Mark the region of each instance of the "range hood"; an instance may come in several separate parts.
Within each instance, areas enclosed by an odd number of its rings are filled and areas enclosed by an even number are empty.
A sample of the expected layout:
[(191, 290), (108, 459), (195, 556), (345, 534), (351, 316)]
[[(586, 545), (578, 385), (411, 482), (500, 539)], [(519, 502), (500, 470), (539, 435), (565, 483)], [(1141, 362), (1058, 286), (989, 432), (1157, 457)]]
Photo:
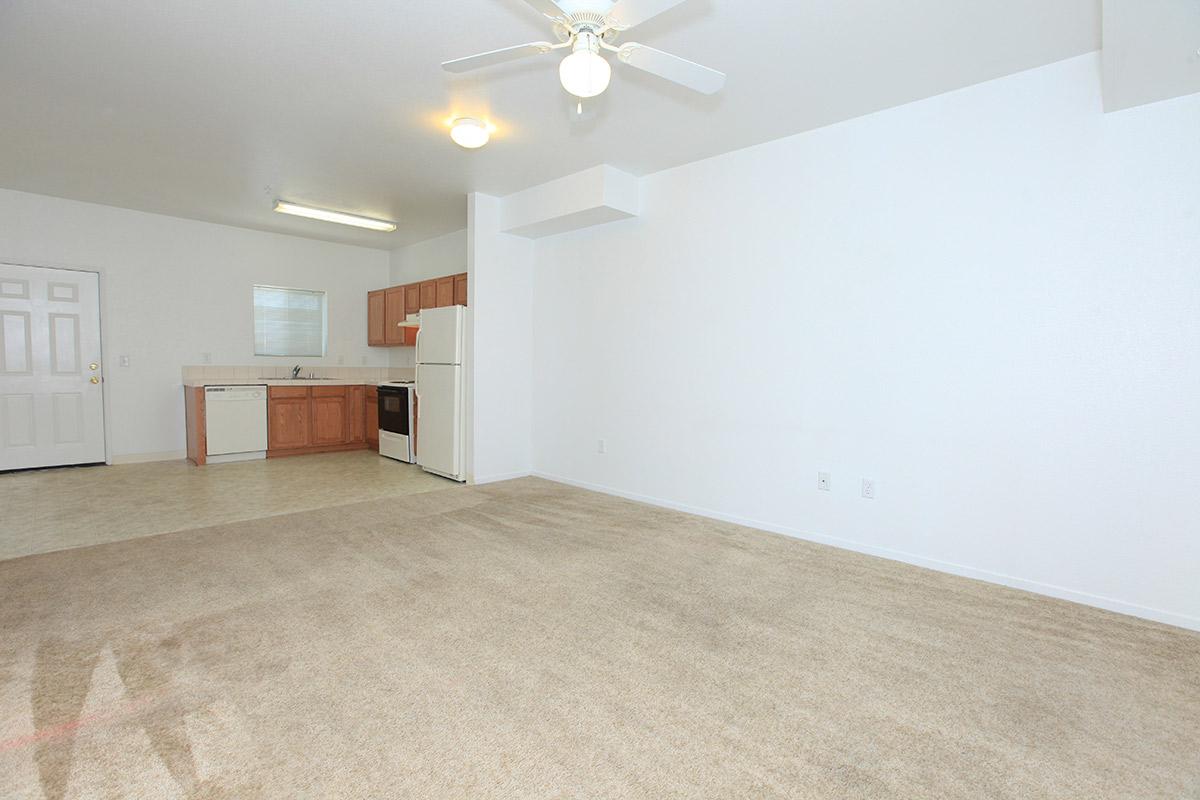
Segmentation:
[(420, 317), (419, 312), (407, 315), (405, 319), (397, 323), (397, 327), (408, 328), (420, 328)]

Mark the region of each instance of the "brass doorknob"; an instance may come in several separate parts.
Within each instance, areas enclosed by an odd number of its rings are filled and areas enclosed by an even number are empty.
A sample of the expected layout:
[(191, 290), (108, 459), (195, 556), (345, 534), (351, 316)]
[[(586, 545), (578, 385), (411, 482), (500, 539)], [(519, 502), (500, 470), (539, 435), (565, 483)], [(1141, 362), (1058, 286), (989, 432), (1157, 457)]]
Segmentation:
[(99, 378), (95, 376), (94, 376), (90, 378), (90, 383), (94, 384), (98, 384), (99, 382)]
[(92, 362), (89, 366), (89, 368), (93, 371), (97, 370), (99, 365), (95, 362)]

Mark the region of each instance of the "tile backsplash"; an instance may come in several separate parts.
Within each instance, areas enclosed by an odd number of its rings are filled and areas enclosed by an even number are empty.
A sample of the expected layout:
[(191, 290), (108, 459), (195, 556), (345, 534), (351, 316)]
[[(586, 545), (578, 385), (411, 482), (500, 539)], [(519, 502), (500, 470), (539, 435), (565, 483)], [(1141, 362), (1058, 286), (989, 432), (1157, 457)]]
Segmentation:
[[(184, 382), (197, 381), (226, 382), (252, 382), (259, 379), (279, 379), (291, 377), (291, 366), (194, 365), (182, 367), (182, 378)], [(401, 367), (383, 367), (303, 366), (302, 375), (314, 375), (318, 377), (348, 380), (361, 380), (365, 383), (411, 378), (414, 369)]]

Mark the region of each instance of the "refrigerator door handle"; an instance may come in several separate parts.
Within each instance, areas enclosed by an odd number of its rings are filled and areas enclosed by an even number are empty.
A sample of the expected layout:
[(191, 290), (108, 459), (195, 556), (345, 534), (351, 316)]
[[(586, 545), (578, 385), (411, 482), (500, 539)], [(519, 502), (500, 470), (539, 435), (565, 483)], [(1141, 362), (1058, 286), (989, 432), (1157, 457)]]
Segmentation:
[(415, 361), (419, 364), (421, 360), (420, 355), (420, 348), (421, 328), (418, 326), (414, 344), (415, 352)]

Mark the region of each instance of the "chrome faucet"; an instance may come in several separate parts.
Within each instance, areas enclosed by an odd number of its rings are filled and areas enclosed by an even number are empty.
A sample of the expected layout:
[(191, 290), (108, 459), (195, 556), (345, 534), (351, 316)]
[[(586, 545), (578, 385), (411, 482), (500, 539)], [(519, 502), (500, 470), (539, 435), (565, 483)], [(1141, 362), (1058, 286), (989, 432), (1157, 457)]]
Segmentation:
[(300, 372), (302, 368), (299, 364), (292, 367), (292, 379), (294, 380), (298, 379)]

